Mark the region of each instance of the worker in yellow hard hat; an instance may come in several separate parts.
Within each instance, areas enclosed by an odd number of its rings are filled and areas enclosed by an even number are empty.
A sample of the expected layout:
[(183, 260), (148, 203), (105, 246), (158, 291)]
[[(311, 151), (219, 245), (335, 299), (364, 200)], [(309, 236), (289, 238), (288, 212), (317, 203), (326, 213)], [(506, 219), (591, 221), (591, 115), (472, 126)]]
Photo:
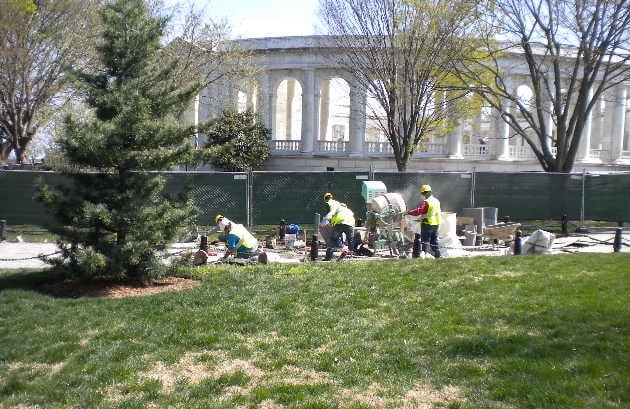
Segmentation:
[(355, 221), (354, 214), (351, 209), (347, 207), (346, 203), (341, 203), (334, 199), (332, 193), (324, 193), (324, 201), (326, 204), (328, 212), (323, 218), (323, 224), (329, 223), (333, 229), (332, 239), (327, 241), (326, 255), (324, 260), (328, 260), (332, 259), (334, 248), (338, 245), (343, 245), (343, 237), (345, 237), (348, 247), (348, 251), (342, 251), (342, 257), (350, 253), (354, 250), (354, 231)]
[(423, 252), (428, 253), (429, 245), (436, 259), (441, 256), (439, 245), (438, 231), (441, 220), (441, 206), (440, 202), (432, 193), (432, 189), (430, 185), (426, 184), (421, 186), (420, 191), (423, 199), (417, 208), (407, 211), (406, 214), (413, 216), (422, 216), (421, 221), (421, 248)]
[(235, 223), (219, 213), (215, 218), (215, 222), (219, 228), (223, 231), (227, 247), (223, 259), (227, 259), (230, 255), (234, 255), (238, 258), (244, 258), (264, 264), (267, 264), (267, 254), (260, 248), (258, 240), (241, 224)]

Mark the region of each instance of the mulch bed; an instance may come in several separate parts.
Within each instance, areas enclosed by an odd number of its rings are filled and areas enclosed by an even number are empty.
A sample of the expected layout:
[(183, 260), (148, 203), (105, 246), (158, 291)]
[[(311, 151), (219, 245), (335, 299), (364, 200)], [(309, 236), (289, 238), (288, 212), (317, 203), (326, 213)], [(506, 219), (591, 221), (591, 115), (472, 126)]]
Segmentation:
[(196, 287), (202, 282), (192, 279), (180, 277), (169, 277), (156, 280), (150, 285), (143, 285), (142, 283), (130, 282), (94, 281), (70, 280), (65, 280), (60, 282), (43, 284), (37, 289), (43, 293), (58, 298), (72, 298), (89, 297), (112, 298), (138, 297), (151, 295), (169, 291), (178, 291)]

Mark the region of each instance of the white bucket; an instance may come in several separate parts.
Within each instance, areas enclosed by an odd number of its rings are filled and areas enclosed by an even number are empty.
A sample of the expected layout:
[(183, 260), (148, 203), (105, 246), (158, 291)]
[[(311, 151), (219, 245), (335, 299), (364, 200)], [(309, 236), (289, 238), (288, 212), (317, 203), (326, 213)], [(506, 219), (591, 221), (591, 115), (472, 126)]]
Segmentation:
[(288, 249), (293, 249), (295, 244), (296, 238), (296, 234), (285, 234), (284, 240), (285, 244), (285, 247)]
[(441, 237), (452, 236), (456, 236), (456, 224), (457, 222), (456, 213), (452, 212), (441, 212), (441, 222), (438, 231), (438, 235), (441, 239)]

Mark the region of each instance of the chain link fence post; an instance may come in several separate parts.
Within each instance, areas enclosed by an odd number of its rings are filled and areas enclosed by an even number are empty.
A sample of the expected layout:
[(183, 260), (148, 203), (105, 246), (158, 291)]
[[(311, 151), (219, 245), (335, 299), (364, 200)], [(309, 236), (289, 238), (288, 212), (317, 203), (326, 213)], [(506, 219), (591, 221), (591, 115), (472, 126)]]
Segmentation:
[(6, 234), (5, 236), (7, 221), (4, 219), (0, 219), (0, 242), (6, 240)]
[(253, 217), (252, 201), (253, 193), (253, 173), (251, 170), (247, 170), (246, 185), (245, 187), (246, 191), (246, 222), (248, 227), (252, 226), (254, 222)]

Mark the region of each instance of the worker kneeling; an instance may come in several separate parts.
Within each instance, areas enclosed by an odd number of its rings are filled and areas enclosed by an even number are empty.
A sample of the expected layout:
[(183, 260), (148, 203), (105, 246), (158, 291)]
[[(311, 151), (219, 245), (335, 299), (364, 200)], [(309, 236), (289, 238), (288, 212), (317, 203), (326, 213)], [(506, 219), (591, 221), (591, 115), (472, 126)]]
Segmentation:
[(219, 228), (223, 228), (227, 248), (223, 258), (224, 260), (233, 255), (238, 258), (248, 259), (263, 264), (267, 264), (267, 254), (260, 249), (258, 241), (242, 224), (238, 224), (231, 221), (221, 215), (216, 215), (215, 220)]
[[(332, 239), (327, 241), (327, 246), (325, 260), (331, 260), (333, 255), (334, 247), (338, 244), (343, 246), (343, 236), (345, 236), (349, 251), (354, 251), (354, 232), (355, 220), (353, 211), (343, 203), (336, 201), (331, 193), (324, 194), (324, 201), (328, 208), (328, 212), (323, 219), (323, 223), (329, 223), (333, 229)], [(342, 251), (341, 257), (345, 256), (348, 252)]]

